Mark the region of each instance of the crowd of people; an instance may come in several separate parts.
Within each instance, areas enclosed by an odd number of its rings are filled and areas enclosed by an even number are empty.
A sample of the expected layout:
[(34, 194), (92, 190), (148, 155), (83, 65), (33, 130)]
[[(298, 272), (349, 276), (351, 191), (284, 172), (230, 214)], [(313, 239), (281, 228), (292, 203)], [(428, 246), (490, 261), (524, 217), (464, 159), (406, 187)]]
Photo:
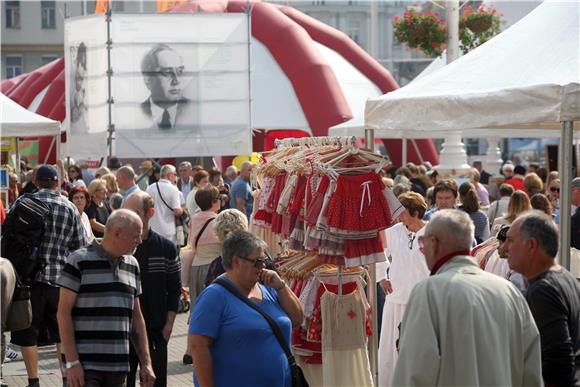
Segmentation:
[[(139, 364), (141, 385), (167, 386), (167, 345), (180, 304), (189, 290), (192, 303), (205, 286), (209, 265), (221, 255), (221, 243), (232, 233), (247, 230), (253, 203), (249, 181), (252, 165), (248, 162), (242, 164), (239, 172), (235, 166), (228, 167), (225, 175), (215, 167), (207, 171), (184, 160), (176, 167), (170, 164), (155, 166), (148, 160), (140, 164), (140, 177), (130, 165), (111, 164), (94, 172), (75, 164), (59, 161), (56, 166), (42, 165), (23, 173), (24, 184), (11, 185), (14, 207), (19, 204), (19, 195), (30, 194), (49, 205), (51, 211), (44, 221), (44, 231), (39, 249), (39, 259), (45, 263), (30, 281), (31, 292), (32, 321), (29, 328), (10, 332), (11, 343), (20, 348), (28, 376), (28, 386), (38, 386), (38, 346), (54, 343), (64, 382), (71, 386), (89, 385), (120, 386), (126, 384), (134, 387)], [(2, 259), (2, 272), (16, 276), (8, 260)], [(13, 293), (8, 289), (2, 293), (3, 311)], [(2, 313), (2, 358), (4, 362), (4, 324), (7, 313)], [(189, 345), (183, 360), (185, 364), (192, 364)], [(208, 219), (214, 222), (205, 232), (200, 228)]]
[[(468, 176), (459, 185), (456, 179), (442, 178), (428, 165), (417, 166), (412, 164), (387, 171), (384, 183), (391, 187), (406, 210), (397, 224), (386, 230), (386, 251), (390, 261), (377, 267), (379, 290), (386, 294), (382, 318), (379, 351), (379, 385), (540, 385), (543, 379), (546, 385), (576, 385), (580, 380), (580, 287), (572, 275), (556, 263), (558, 236), (560, 181), (557, 174), (531, 164), (528, 169), (507, 162), (496, 176), (482, 169), (482, 162), (475, 162)], [(580, 177), (572, 180), (572, 247), (580, 249)], [(521, 368), (509, 375), (503, 374), (502, 365), (532, 352), (531, 348), (539, 346), (541, 340), (541, 364), (539, 353), (533, 353), (534, 358), (516, 359)], [(429, 359), (434, 362), (417, 367), (417, 359)], [(482, 372), (479, 362), (497, 372)], [(497, 281), (498, 276), (510, 282), (516, 287), (507, 287), (505, 281)], [(516, 248), (512, 235), (518, 235), (520, 247)], [(517, 351), (507, 344), (515, 340), (518, 346)], [(498, 316), (507, 317), (510, 321), (498, 322)], [(520, 265), (533, 266), (534, 270), (527, 271)], [(534, 320), (540, 335), (540, 342), (535, 332)], [(531, 226), (522, 234), (522, 224)], [(452, 257), (454, 264), (444, 264)], [(525, 307), (523, 293), (530, 307)], [(551, 309), (548, 299), (554, 301)], [(517, 315), (517, 325), (512, 320)], [(461, 337), (454, 337), (452, 330)], [(459, 258), (472, 255), (469, 259)]]
[[(221, 170), (193, 165), (189, 162), (159, 165), (148, 159), (135, 168), (117, 162), (92, 172), (84, 166), (59, 160), (56, 167), (43, 164), (20, 177), (12, 174), (10, 190), (15, 203), (24, 192), (33, 194), (52, 206), (38, 256), (46, 263), (31, 282), (32, 324), (25, 330), (11, 332), (11, 342), (21, 348), (30, 386), (38, 386), (38, 344), (54, 343), (65, 383), (71, 386), (135, 386), (139, 364), (141, 385), (167, 386), (167, 347), (184, 294), (188, 294), (191, 307), (185, 364), (193, 364), (195, 385), (292, 386), (292, 369), (284, 347), (262, 316), (251, 311), (240, 299), (248, 301), (275, 321), (287, 346), (291, 346), (291, 329), (301, 323), (304, 315), (299, 300), (276, 271), (263, 241), (249, 231), (255, 195), (250, 161)], [(380, 333), (377, 385), (580, 385), (580, 288), (579, 281), (557, 263), (560, 180), (557, 174), (536, 166), (504, 164), (498, 175), (488, 173), (477, 161), (465, 179), (441, 178), (429, 164), (386, 168), (381, 172), (383, 184), (391, 189), (405, 209), (394, 225), (381, 234), (388, 261), (377, 265), (377, 287), (385, 302), (379, 301)], [(580, 178), (572, 180), (572, 247), (580, 248)], [(7, 265), (2, 258), (0, 266), (3, 272)], [(2, 305), (8, 301), (4, 291)]]

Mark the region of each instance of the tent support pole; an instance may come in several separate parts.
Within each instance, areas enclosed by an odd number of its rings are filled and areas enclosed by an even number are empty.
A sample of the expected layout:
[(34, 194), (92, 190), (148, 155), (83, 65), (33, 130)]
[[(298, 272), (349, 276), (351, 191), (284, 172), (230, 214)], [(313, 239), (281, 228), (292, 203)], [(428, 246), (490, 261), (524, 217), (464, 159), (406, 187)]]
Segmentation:
[(406, 166), (406, 165), (408, 161), (408, 156), (407, 141), (408, 141), (406, 137), (403, 137), (402, 140), (402, 162), (401, 166)]
[(572, 169), (573, 135), (573, 121), (566, 121), (562, 123), (562, 130), (558, 155), (561, 186), (560, 199), (560, 217), (559, 226), (560, 230), (559, 253), (560, 264), (568, 270), (570, 270), (571, 223), (571, 191)]
[[(370, 336), (369, 344), (369, 356), (371, 372), (374, 380), (374, 385), (377, 385), (378, 379), (378, 338), (377, 297), (376, 274), (376, 265), (374, 264), (368, 265), (369, 269), (368, 298), (369, 304), (371, 305), (372, 327), (372, 336)], [(375, 144), (374, 129), (365, 129), (365, 147), (374, 152)]]
[(21, 173), (21, 172), (20, 149), (19, 151), (20, 141), (20, 137), (15, 137), (15, 170), (19, 177)]
[(111, 67), (112, 42), (111, 37), (111, 23), (112, 11), (110, 7), (106, 12), (107, 34), (107, 40), (106, 44), (107, 54), (107, 71), (108, 93), (108, 98), (107, 102), (108, 110), (108, 137), (107, 141), (108, 147), (108, 157), (111, 158), (114, 154), (114, 135), (115, 129), (114, 125), (112, 121), (112, 113), (113, 105), (114, 101), (112, 95), (112, 81), (113, 71)]
[[(59, 130), (59, 134), (55, 136), (56, 148), (56, 160), (59, 160), (61, 157), (61, 134)], [(70, 166), (70, 156), (67, 158), (69, 159), (69, 163), (67, 165), (67, 169), (69, 164)]]

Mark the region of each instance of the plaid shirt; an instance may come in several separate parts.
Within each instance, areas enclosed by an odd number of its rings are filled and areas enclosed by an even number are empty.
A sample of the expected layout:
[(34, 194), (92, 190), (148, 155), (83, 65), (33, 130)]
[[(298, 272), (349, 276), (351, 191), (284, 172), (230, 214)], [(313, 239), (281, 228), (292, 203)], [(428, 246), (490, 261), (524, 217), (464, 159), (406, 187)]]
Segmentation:
[(36, 280), (54, 286), (56, 281), (64, 267), (67, 256), (72, 252), (86, 245), (86, 242), (80, 215), (76, 207), (68, 200), (62, 196), (58, 191), (47, 189), (42, 189), (32, 195), (49, 205), (51, 209), (45, 223), (44, 237), (39, 250), (39, 259), (43, 259), (47, 266), (37, 274)]

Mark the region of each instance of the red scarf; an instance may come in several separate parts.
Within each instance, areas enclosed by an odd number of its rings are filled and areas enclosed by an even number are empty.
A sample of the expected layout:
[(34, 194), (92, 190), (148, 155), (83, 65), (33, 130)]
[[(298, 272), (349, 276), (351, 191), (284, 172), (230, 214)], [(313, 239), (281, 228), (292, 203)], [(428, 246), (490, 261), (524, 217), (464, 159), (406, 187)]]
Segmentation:
[(456, 251), (444, 256), (437, 261), (431, 270), (431, 274), (429, 275), (435, 275), (436, 273), (442, 266), (453, 258), (457, 256), (469, 256), (470, 254), (470, 250), (462, 250), (460, 251)]

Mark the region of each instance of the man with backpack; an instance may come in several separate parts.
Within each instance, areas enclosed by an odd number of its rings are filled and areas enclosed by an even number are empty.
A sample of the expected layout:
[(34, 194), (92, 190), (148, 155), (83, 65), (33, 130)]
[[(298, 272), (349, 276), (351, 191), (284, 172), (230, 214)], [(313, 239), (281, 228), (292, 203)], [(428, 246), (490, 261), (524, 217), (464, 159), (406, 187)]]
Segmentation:
[[(56, 316), (59, 297), (59, 290), (56, 281), (65, 265), (65, 259), (70, 253), (86, 244), (80, 216), (75, 206), (68, 200), (60, 195), (57, 171), (53, 166), (43, 165), (37, 169), (35, 182), (39, 191), (30, 195), (24, 195), (16, 201), (8, 215), (3, 233), (3, 255), (9, 255), (13, 248), (7, 247), (12, 242), (17, 245), (22, 244), (30, 248), (31, 256), (9, 256), (19, 276), (31, 285), (32, 322), (30, 328), (12, 332), (11, 343), (21, 346), (23, 358), (27, 370), (29, 386), (39, 386), (38, 371), (38, 355), (37, 346), (40, 327), (44, 325), (48, 329), (49, 339), (57, 343), (57, 355), (60, 364), (60, 340)], [(25, 227), (18, 224), (18, 219), (10, 220), (12, 214), (16, 218), (28, 209), (31, 219), (41, 224), (40, 230), (36, 229), (17, 232), (20, 237), (27, 233), (35, 236), (29, 239), (39, 238), (37, 240), (23, 240), (11, 233), (11, 228), (20, 227), (20, 231)], [(32, 261), (34, 259), (35, 266), (19, 264), (26, 260)], [(48, 207), (48, 211), (42, 211), (43, 205)]]

